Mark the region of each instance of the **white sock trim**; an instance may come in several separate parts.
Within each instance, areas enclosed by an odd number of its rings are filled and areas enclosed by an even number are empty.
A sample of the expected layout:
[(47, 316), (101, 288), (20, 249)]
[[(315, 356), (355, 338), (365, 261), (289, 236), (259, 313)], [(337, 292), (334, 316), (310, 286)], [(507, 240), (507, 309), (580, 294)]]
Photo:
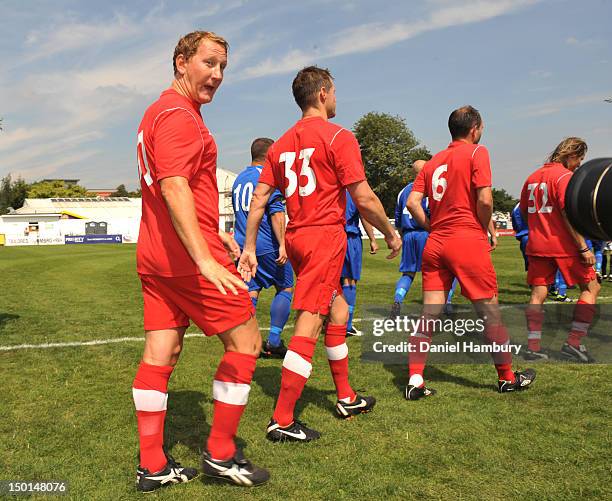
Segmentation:
[(528, 331), (528, 339), (541, 339), (542, 335), (541, 331)]
[(307, 361), (301, 357), (298, 353), (288, 350), (284, 358), (283, 363), (283, 367), (302, 376), (303, 377), (308, 379), (310, 377), (312, 370), (312, 364)]
[(133, 398), (135, 405), (137, 411), (154, 412), (164, 411), (167, 410), (167, 404), (168, 394), (155, 390), (147, 390), (135, 388), (132, 388)]
[(581, 322), (573, 321), (572, 324), (572, 331), (582, 332), (586, 334), (588, 330), (590, 324)]
[(246, 405), (247, 403), (250, 390), (250, 385), (241, 383), (218, 381), (220, 380), (213, 380), (213, 398), (218, 401), (228, 404), (235, 405)]
[(420, 386), (424, 385), (424, 381), (423, 377), (419, 374), (413, 374), (410, 378), (408, 384), (413, 386), (420, 387)]
[(328, 360), (336, 361), (337, 360), (341, 360), (347, 357), (349, 352), (347, 344), (343, 342), (343, 344), (335, 346), (329, 347), (327, 346), (325, 347), (327, 355)]

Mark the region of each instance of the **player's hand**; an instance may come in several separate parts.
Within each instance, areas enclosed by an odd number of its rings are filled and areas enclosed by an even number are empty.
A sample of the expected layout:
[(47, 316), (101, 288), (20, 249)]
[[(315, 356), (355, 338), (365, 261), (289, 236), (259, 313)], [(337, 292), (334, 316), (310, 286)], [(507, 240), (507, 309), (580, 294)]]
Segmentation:
[(581, 258), (584, 263), (589, 266), (591, 266), (595, 265), (596, 261), (596, 259), (594, 253), (590, 250), (584, 253), (581, 253)]
[(246, 282), (250, 281), (256, 274), (258, 264), (256, 256), (254, 252), (250, 251), (244, 250), (241, 255), (238, 265), (238, 270), (242, 277)]
[(392, 251), (387, 257), (387, 259), (392, 259), (396, 257), (400, 253), (402, 246), (402, 239), (398, 236), (397, 232), (394, 231), (392, 235), (388, 237), (385, 237), (385, 242), (387, 243), (387, 247)]
[(496, 248), (498, 244), (498, 239), (497, 234), (492, 234), (490, 237), (490, 251), (494, 251)]
[(240, 248), (235, 239), (229, 234), (221, 230), (220, 229), (219, 234), (221, 239), (224, 246), (228, 252), (233, 262), (239, 259), (241, 253)]
[(288, 259), (287, 253), (284, 245), (280, 245), (282, 246), (279, 246), (279, 256), (275, 261), (276, 263), (280, 265), (284, 265), (287, 263)]
[(201, 275), (215, 285), (221, 294), (227, 295), (227, 288), (233, 295), (238, 295), (238, 289), (248, 290), (247, 286), (240, 278), (236, 276), (212, 258), (199, 261), (198, 266)]
[(376, 241), (377, 240), (370, 240), (370, 254), (374, 255), (375, 254), (376, 254), (379, 249), (379, 247)]

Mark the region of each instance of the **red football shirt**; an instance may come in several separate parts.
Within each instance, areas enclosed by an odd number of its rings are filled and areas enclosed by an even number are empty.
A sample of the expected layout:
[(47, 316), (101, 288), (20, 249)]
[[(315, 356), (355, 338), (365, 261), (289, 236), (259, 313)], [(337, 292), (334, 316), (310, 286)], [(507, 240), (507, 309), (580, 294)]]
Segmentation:
[(218, 202), (219, 198), (216, 175), (217, 148), (212, 135), (206, 127), (200, 114), (200, 105), (169, 88), (161, 94), (160, 98), (147, 109), (138, 130), (137, 154), (142, 193), (142, 215), (137, 250), (137, 273), (164, 276), (185, 276), (198, 274), (199, 270), (180, 240), (173, 226), (166, 204), (163, 199), (159, 182), (164, 178), (178, 176), (186, 178), (193, 193), (196, 212), (200, 228), (213, 257), (223, 265), (229, 265), (231, 261), (218, 234), (219, 224)]
[(579, 254), (574, 241), (566, 226), (562, 213), (565, 207), (565, 192), (573, 173), (560, 163), (547, 163), (530, 175), (526, 181), (521, 192), (520, 205), (521, 212), (527, 214), (527, 222), (529, 229), (529, 237), (526, 250), (527, 255), (550, 257), (562, 257), (575, 256)]
[(431, 235), (444, 237), (474, 235), (486, 237), (486, 232), (478, 219), (476, 210), (477, 188), (491, 186), (491, 169), (488, 151), (484, 146), (476, 144), (470, 144), (460, 141), (452, 141), (446, 150), (440, 152), (427, 162), (414, 181), (413, 190), (422, 193), (428, 197), (430, 212)]
[(270, 147), (264, 167), (259, 181), (279, 189), (285, 194), (287, 211), (289, 219), (288, 230), (304, 226), (345, 224), (346, 186), (366, 179), (358, 143), (352, 132), (318, 117), (311, 117), (300, 120)]

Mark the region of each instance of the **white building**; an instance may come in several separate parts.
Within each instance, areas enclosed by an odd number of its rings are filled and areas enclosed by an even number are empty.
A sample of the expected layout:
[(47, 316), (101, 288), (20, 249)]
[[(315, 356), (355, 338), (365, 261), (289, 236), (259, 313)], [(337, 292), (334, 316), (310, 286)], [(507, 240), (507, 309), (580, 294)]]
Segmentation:
[[(121, 235), (121, 239), (124, 243), (137, 242), (141, 213), (141, 198), (107, 197), (97, 197), (95, 198), (68, 198), (26, 199), (22, 208), (0, 217), (0, 244), (13, 245), (63, 244), (66, 236), (93, 234)], [(232, 205), (232, 185), (238, 174), (222, 169), (217, 169), (217, 181), (219, 193), (219, 227), (227, 231), (233, 231), (234, 219)]]

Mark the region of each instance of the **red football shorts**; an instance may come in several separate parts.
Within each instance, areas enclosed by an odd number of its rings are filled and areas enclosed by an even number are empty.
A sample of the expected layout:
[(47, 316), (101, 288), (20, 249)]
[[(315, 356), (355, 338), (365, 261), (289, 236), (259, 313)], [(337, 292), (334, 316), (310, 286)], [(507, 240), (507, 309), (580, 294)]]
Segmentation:
[(527, 276), (527, 283), (532, 286), (546, 286), (555, 282), (555, 275), (558, 268), (565, 280), (568, 285), (585, 284), (596, 279), (596, 273), (592, 266), (584, 264), (579, 256), (561, 257), (549, 257), (528, 255), (528, 260), (529, 264)]
[[(201, 275), (177, 277), (165, 277), (150, 275), (140, 275), (144, 301), (144, 329), (148, 331), (188, 326), (190, 318), (207, 336), (222, 333), (247, 321), (255, 314), (254, 308), (247, 291), (239, 290), (236, 296), (227, 289), (227, 295), (222, 295), (215, 286)], [(233, 264), (228, 269), (237, 276), (239, 276)]]
[(289, 259), (297, 277), (293, 302), (293, 309), (300, 310), (327, 315), (335, 297), (341, 295), (340, 277), (346, 251), (347, 241), (346, 233), (343, 225), (324, 225), (318, 226), (303, 227), (287, 231), (286, 236), (286, 248)]
[(450, 290), (454, 276), (459, 280), (462, 295), (472, 301), (492, 298), (498, 293), (496, 275), (490, 255), (490, 245), (485, 236), (473, 236), (446, 238), (431, 236), (428, 239), (423, 252), (422, 269), (423, 291), (446, 291)]

